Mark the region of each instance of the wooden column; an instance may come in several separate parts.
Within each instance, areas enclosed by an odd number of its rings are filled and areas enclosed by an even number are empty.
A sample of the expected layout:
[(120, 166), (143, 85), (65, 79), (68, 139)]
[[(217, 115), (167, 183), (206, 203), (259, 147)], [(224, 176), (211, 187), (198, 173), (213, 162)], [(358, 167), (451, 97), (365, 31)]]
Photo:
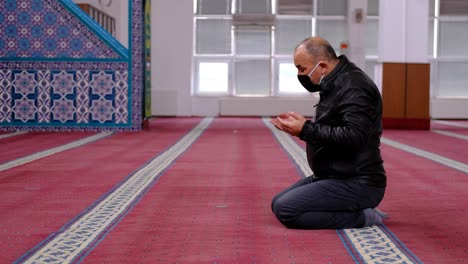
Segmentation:
[(382, 91), (383, 103), (383, 127), (389, 129), (430, 129), (429, 97), (430, 89), (430, 64), (426, 63), (383, 63)]

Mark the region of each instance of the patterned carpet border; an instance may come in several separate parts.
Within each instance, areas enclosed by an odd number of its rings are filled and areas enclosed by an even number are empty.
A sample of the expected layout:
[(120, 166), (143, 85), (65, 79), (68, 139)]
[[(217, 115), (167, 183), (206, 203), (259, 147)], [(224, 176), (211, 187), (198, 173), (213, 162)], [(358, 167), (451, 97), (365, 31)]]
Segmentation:
[(199, 138), (212, 121), (212, 118), (205, 118), (194, 128), (186, 135), (175, 144), (130, 175), (119, 185), (112, 191), (103, 196), (100, 201), (88, 208), (58, 231), (32, 249), (14, 263), (69, 263), (81, 261), (105, 236), (136, 204), (157, 181), (162, 174)]
[[(416, 263), (423, 263), (384, 225), (377, 227), (367, 227), (360, 229), (347, 229), (337, 230), (337, 232), (348, 251), (354, 259), (356, 263), (372, 263), (376, 264), (381, 263), (399, 263), (403, 264)], [(389, 240), (393, 244), (387, 244)], [(400, 254), (400, 250), (405, 253)], [(366, 252), (366, 254), (362, 254), (362, 252)]]
[(94, 142), (112, 135), (115, 133), (113, 132), (101, 132), (101, 133), (82, 139), (60, 146), (42, 151), (14, 160), (5, 163), (0, 165), (0, 172), (6, 170), (32, 162), (36, 160), (44, 158), (64, 151), (82, 146), (92, 142)]
[[(337, 232), (351, 256), (357, 263), (422, 263), (404, 244), (383, 225), (381, 226), (373, 226), (365, 228), (347, 229), (337, 230)], [(263, 118), (263, 122), (270, 130), (273, 134), (275, 138), (296, 165), (301, 177), (305, 177), (312, 174), (307, 161), (304, 149), (297, 144), (289, 135), (276, 129), (274, 126), (269, 123), (269, 118)]]

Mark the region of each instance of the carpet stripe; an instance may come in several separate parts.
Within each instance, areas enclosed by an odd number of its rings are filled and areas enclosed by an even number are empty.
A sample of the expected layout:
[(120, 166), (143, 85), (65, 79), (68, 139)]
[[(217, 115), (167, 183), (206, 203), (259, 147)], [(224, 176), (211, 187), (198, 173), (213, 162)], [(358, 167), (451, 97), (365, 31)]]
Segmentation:
[(28, 132), (26, 131), (15, 131), (17, 132), (7, 133), (9, 134), (4, 134), (0, 135), (0, 139), (8, 138), (11, 137), (19, 135), (25, 134)]
[(468, 125), (460, 123), (453, 122), (447, 121), (433, 121), (433, 122), (446, 125), (456, 127), (468, 128)]
[(440, 134), (451, 137), (458, 138), (456, 139), (468, 140), (468, 136), (455, 133), (441, 130), (431, 130), (432, 132)]
[(465, 173), (468, 173), (468, 165), (448, 158), (420, 149), (403, 144), (396, 141), (392, 140), (382, 137), (381, 139), (381, 143), (385, 144), (390, 146), (413, 154), (439, 163), (451, 168), (459, 170)]
[(136, 203), (160, 175), (181, 155), (191, 146), (211, 123), (212, 118), (205, 118), (193, 129), (185, 136), (175, 144), (163, 153), (155, 158), (145, 166), (137, 171), (120, 186), (94, 207), (84, 214), (73, 223), (67, 227), (56, 233), (54, 238), (50, 238), (47, 242), (35, 248), (33, 252), (29, 252), (16, 263), (70, 263), (87, 249), (100, 235), (118, 222)]
[(57, 147), (46, 150), (14, 160), (5, 163), (0, 165), (0, 172), (9, 169), (26, 164), (27, 163), (62, 152), (71, 149), (82, 146), (89, 143), (102, 139), (109, 136), (113, 134), (113, 132), (103, 132), (80, 140), (79, 140)]
[[(352, 257), (360, 263), (423, 263), (418, 258), (405, 247), (399, 247), (404, 244), (399, 241), (396, 236), (392, 237), (388, 235), (384, 230), (385, 227), (373, 226), (365, 228), (337, 230), (337, 233), (345, 244), (345, 246)], [(265, 125), (269, 127), (276, 139), (292, 159), (294, 163), (298, 165), (298, 168), (302, 177), (308, 176), (312, 174), (306, 158), (305, 151), (287, 134), (278, 130), (268, 122), (269, 118), (263, 118)]]

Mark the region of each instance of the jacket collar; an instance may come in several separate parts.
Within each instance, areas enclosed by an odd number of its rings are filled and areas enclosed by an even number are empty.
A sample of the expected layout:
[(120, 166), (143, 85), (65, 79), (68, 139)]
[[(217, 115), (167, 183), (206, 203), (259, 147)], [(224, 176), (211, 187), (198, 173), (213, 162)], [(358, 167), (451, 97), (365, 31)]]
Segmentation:
[(328, 75), (323, 78), (321, 85), (321, 89), (320, 93), (322, 96), (322, 93), (325, 94), (330, 92), (334, 87), (334, 83), (338, 76), (343, 72), (345, 68), (350, 62), (346, 56), (342, 55), (338, 57), (339, 61), (339, 62), (336, 66)]

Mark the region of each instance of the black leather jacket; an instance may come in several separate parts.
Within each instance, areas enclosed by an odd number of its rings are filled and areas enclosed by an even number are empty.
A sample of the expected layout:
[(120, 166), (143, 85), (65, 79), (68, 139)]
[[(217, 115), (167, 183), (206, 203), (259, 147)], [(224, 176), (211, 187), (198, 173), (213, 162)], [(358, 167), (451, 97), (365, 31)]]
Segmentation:
[(349, 180), (378, 187), (386, 187), (386, 175), (380, 150), (380, 138), (382, 131), (382, 103), (381, 96), (374, 82), (361, 70), (344, 56), (339, 56), (340, 61), (333, 71), (323, 78), (321, 85), (320, 100), (316, 107), (315, 121), (308, 120), (304, 125), (299, 137), (307, 143), (307, 157), (315, 178), (322, 179), (336, 178)]

